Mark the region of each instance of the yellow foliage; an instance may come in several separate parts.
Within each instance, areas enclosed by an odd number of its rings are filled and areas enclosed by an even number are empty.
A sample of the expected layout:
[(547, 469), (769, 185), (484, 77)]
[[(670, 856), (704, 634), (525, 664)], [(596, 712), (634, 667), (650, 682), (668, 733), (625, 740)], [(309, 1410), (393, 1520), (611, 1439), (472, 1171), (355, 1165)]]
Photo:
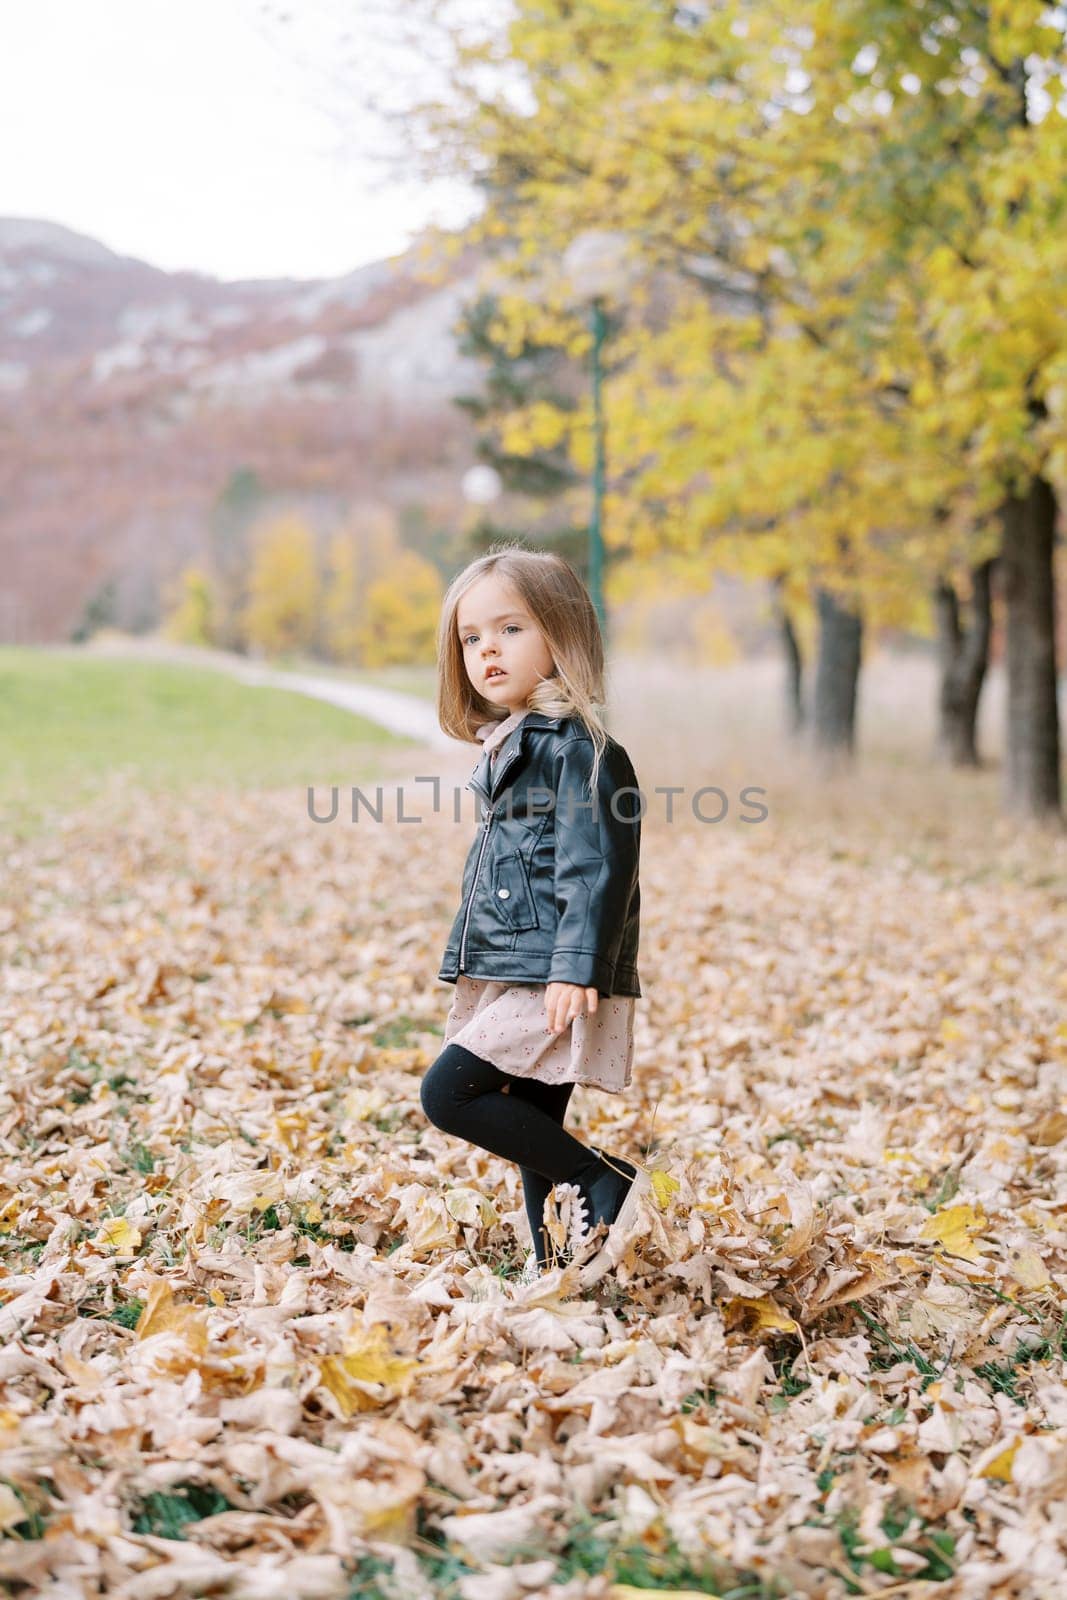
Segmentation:
[(666, 1211), (669, 1207), (672, 1194), (678, 1191), (680, 1187), (679, 1181), (666, 1171), (659, 1169), (654, 1169), (650, 1174), (651, 1191), (657, 1206), (661, 1211)]
[(332, 660), (342, 663), (358, 663), (362, 633), (362, 595), (359, 581), (360, 559), (356, 542), (352, 534), (338, 533), (332, 539), (329, 548), (322, 609), (323, 645)]
[(94, 1245), (112, 1250), (120, 1257), (131, 1258), (142, 1243), (142, 1235), (140, 1230), (130, 1225), (126, 1218), (121, 1216), (109, 1219), (101, 1226), (93, 1240)]
[(1021, 1441), (1021, 1437), (1016, 1437), (1012, 1442), (1004, 1447), (995, 1457), (979, 1470), (978, 1476), (994, 1479), (1007, 1483), (1012, 1482), (1012, 1465)]
[[(689, 6), (682, 27), (675, 9), (633, 0), (518, 0), (494, 31), (455, 41), (455, 97), (430, 113), (450, 159), (489, 174), (486, 210), (467, 236), (509, 242), (493, 254), (497, 288), (506, 284), (496, 331), (513, 354), (527, 337), (543, 337), (585, 364), (589, 321), (564, 268), (567, 246), (586, 229), (619, 233), (644, 273), (620, 301), (628, 323), (610, 351), (604, 393), (610, 482), (621, 500), (609, 519), (638, 555), (701, 551), (712, 563), (752, 579), (787, 573), (805, 586), (834, 574), (874, 625), (933, 629), (927, 595), (933, 578), (984, 556), (982, 517), (1002, 499), (1006, 485), (1043, 469), (1066, 476), (1061, 409), (1047, 424), (1034, 416), (1032, 399), (1063, 384), (1067, 361), (1067, 234), (1061, 224), (1067, 121), (1057, 103), (1040, 118), (1022, 121), (1014, 65), (1062, 58), (1062, 33), (1038, 5), (1010, 0), (960, 15), (933, 52), (905, 6), (873, 18), (868, 8), (813, 0), (792, 8)], [(581, 473), (592, 465), (587, 395), (574, 412), (540, 403), (510, 417), (505, 447), (518, 452), (564, 443)], [(522, 111), (492, 85), (504, 62), (526, 86)], [(715, 295), (693, 280), (695, 267), (726, 290)], [(859, 65), (874, 33), (876, 59)]]
[(377, 1409), (409, 1391), (419, 1363), (395, 1353), (391, 1347), (387, 1328), (379, 1322), (367, 1330), (360, 1330), (349, 1337), (340, 1355), (326, 1357), (320, 1364), (320, 1381), (333, 1397), (343, 1417), (347, 1419), (357, 1412)]
[(435, 656), (437, 626), (443, 587), (438, 571), (430, 562), (413, 551), (403, 550), (392, 561), (385, 574), (367, 588), (365, 620), (362, 632), (362, 659), (366, 666), (430, 662)]
[(200, 646), (210, 645), (213, 641), (214, 607), (211, 582), (207, 573), (200, 567), (188, 566), (179, 578), (177, 599), (162, 625), (165, 636), (179, 643)]
[(757, 1297), (733, 1297), (726, 1301), (724, 1309), (730, 1313), (736, 1313), (740, 1322), (753, 1329), (792, 1332), (797, 1330), (798, 1323), (769, 1296)]
[(135, 1338), (141, 1342), (162, 1335), (170, 1336), (169, 1340), (156, 1356), (153, 1363), (159, 1371), (179, 1376), (197, 1366), (206, 1354), (209, 1340), (205, 1313), (190, 1305), (176, 1303), (169, 1283), (163, 1277), (152, 1280), (147, 1298), (135, 1328)]
[(249, 581), (249, 596), (242, 618), (247, 643), (269, 654), (311, 648), (315, 638), (319, 592), (314, 534), (304, 521), (290, 514), (260, 529)]
[(984, 1215), (969, 1205), (962, 1204), (941, 1211), (929, 1218), (920, 1231), (919, 1238), (925, 1240), (936, 1240), (948, 1254), (974, 1261), (979, 1259), (981, 1254), (975, 1245), (975, 1240), (982, 1232), (986, 1224)]

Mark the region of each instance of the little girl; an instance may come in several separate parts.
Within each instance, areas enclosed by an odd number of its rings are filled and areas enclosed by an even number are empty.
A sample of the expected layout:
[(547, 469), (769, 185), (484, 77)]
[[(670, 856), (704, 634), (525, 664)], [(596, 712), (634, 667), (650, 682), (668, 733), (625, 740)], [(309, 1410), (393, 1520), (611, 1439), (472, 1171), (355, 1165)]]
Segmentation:
[[(464, 867), (462, 894), (438, 976), (456, 986), (441, 1053), (423, 1078), (420, 1102), (433, 1125), (520, 1165), (534, 1252), (524, 1274), (584, 1255), (579, 1282), (593, 1283), (618, 1260), (638, 1221), (650, 1185), (647, 1170), (584, 1145), (562, 1127), (576, 1081), (617, 1093), (631, 1082), (635, 1001), (642, 995), (637, 971), (641, 795), (629, 757), (605, 731), (595, 706), (603, 701), (603, 641), (591, 597), (571, 565), (558, 555), (508, 545), (473, 561), (454, 579), (444, 599), (438, 638), (438, 717), (443, 730), (457, 738), (482, 741), (482, 756), (468, 785), (481, 798), (483, 820)], [(570, 1252), (557, 1252), (545, 1223), (545, 1204), (555, 1186), (569, 1186)]]

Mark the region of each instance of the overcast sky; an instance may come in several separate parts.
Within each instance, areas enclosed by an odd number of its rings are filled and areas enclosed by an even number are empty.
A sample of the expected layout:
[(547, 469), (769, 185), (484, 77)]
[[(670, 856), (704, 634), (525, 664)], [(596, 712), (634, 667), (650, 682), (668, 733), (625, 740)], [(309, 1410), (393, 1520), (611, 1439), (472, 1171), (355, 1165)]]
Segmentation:
[[(336, 275), (401, 251), (429, 221), (455, 227), (477, 207), (473, 194), (456, 186), (403, 184), (374, 153), (382, 149), (382, 126), (361, 109), (360, 75), (373, 82), (375, 41), (358, 35), (370, 27), (370, 0), (292, 0), (293, 21), (283, 24), (263, 0), (5, 0), (0, 28), (0, 215), (55, 221), (167, 270), (192, 269), (223, 278)], [(365, 68), (352, 82), (338, 67), (345, 49), (356, 51)]]

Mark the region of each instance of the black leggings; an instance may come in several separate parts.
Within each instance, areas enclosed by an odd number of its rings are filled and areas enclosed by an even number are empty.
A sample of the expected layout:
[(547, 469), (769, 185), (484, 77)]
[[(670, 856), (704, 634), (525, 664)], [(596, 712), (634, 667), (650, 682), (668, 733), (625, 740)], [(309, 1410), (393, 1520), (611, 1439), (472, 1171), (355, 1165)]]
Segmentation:
[(520, 1165), (526, 1209), (539, 1265), (545, 1266), (549, 1253), (543, 1227), (544, 1204), (554, 1183), (576, 1182), (600, 1169), (600, 1157), (562, 1128), (574, 1082), (551, 1084), (508, 1074), (456, 1043), (448, 1044), (422, 1078), (421, 1105), (427, 1117), (436, 1127)]

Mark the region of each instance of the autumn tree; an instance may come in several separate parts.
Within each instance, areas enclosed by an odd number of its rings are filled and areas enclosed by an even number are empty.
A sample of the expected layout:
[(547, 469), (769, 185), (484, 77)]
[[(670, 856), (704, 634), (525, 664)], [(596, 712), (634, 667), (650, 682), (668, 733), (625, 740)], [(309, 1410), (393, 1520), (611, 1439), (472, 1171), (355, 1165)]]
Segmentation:
[(328, 658), (338, 663), (355, 663), (359, 661), (364, 624), (364, 596), (360, 580), (361, 562), (359, 547), (351, 531), (338, 531), (329, 542), (322, 594), (321, 635), (323, 649)]
[[(622, 230), (649, 269), (664, 268), (684, 285), (662, 330), (635, 327), (631, 361), (610, 388), (613, 449), (639, 468), (613, 507), (612, 527), (651, 549), (705, 549), (709, 560), (752, 576), (783, 576), (819, 615), (827, 662), (817, 676), (814, 734), (830, 748), (851, 744), (859, 620), (932, 629), (937, 584), (957, 584), (1002, 548), (1009, 623), (1009, 747), (1007, 803), (1035, 815), (1057, 804), (1049, 551), (1056, 436), (1041, 414), (1063, 362), (1063, 294), (1049, 296), (1043, 275), (1063, 280), (1063, 110), (1021, 118), (1018, 97), (1034, 89), (1063, 39), (1033, 3), (977, 8), (799, 4), (783, 16), (756, 5), (667, 7), (614, 0), (518, 0), (504, 29), (458, 44), (452, 96), (433, 116), (445, 155), (484, 175), (489, 202), (479, 227), (484, 238), (504, 240), (516, 285), (559, 262), (569, 241), (588, 227)], [(507, 303), (517, 328), (545, 337), (553, 327), (577, 354), (586, 335), (568, 311), (561, 273), (558, 292)], [(569, 423), (572, 441), (589, 429), (581, 409)]]
[[(1055, 547), (1058, 493), (1067, 477), (1067, 447), (1052, 412), (1067, 365), (1067, 182), (1067, 128), (1062, 17), (1028, 0), (971, 8), (937, 4), (887, 13), (867, 0), (826, 9), (816, 68), (830, 77), (860, 55), (871, 84), (870, 103), (885, 105), (886, 136), (866, 141), (862, 181), (848, 190), (849, 216), (865, 236), (889, 238), (900, 265), (886, 280), (911, 291), (910, 344), (897, 342), (895, 387), (906, 394), (909, 437), (924, 445), (933, 440), (967, 481), (963, 495), (982, 529), (995, 528), (997, 545), (980, 550), (970, 572), (974, 620), (965, 647), (951, 651), (942, 696), (951, 721), (944, 731), (969, 760), (988, 623), (986, 613), (991, 557), (997, 556), (1006, 620), (1007, 728), (1004, 797), (1007, 809), (1028, 816), (1059, 815), (1061, 788), (1056, 652)], [(954, 638), (953, 584), (941, 579), (942, 642)]]
[(318, 618), (319, 584), (315, 539), (309, 526), (296, 515), (287, 515), (265, 524), (258, 530), (248, 582), (248, 599), (241, 614), (243, 637), (255, 651), (271, 654), (308, 649), (314, 641)]
[(361, 653), (362, 664), (371, 667), (393, 664), (428, 663), (435, 659), (436, 633), (444, 585), (435, 566), (412, 550), (400, 550), (390, 563), (385, 573), (370, 585), (367, 591)]
[[(851, 745), (855, 682), (833, 696), (837, 673), (858, 670), (856, 599), (866, 590), (875, 609), (896, 621), (909, 602), (904, 581), (889, 589), (890, 541), (869, 552), (857, 508), (870, 484), (858, 481), (877, 428), (858, 414), (871, 403), (857, 374), (854, 343), (834, 326), (832, 282), (807, 291), (791, 258), (810, 248), (785, 191), (806, 147), (782, 114), (797, 96), (787, 83), (798, 46), (764, 10), (737, 7), (707, 14), (589, 0), (579, 4), (518, 5), (507, 36), (507, 60), (525, 75), (521, 108), (506, 80), (497, 96), (486, 91), (484, 68), (506, 54), (498, 42), (460, 46), (460, 80), (473, 88), (462, 118), (444, 117), (455, 138), (473, 140), (494, 181), (482, 231), (515, 245), (506, 262), (518, 288), (540, 274), (541, 294), (518, 294), (506, 303), (518, 341), (524, 329), (563, 339), (574, 356), (585, 356), (590, 338), (557, 265), (576, 236), (591, 227), (625, 232), (650, 281), (626, 308), (631, 314), (607, 397), (613, 469), (608, 502), (608, 541), (643, 554), (702, 551), (709, 562), (747, 578), (791, 576), (790, 594), (820, 620), (823, 651), (834, 670), (817, 675), (814, 734), (828, 748)], [(551, 437), (553, 422), (543, 405), (515, 420), (506, 445), (518, 449), (524, 437)], [(586, 405), (564, 427), (575, 458), (589, 458), (592, 418)], [(671, 276), (669, 315), (644, 316), (657, 271)], [(778, 224), (779, 240), (767, 237), (767, 216)], [(884, 435), (894, 430), (889, 416), (878, 419)], [(788, 279), (789, 296), (771, 292)]]
[(194, 565), (184, 568), (177, 581), (174, 602), (164, 621), (164, 636), (181, 643), (205, 648), (215, 642), (215, 605), (211, 577), (203, 567)]
[[(499, 324), (497, 297), (483, 292), (466, 308), (456, 327), (459, 352), (480, 362), (485, 372), (482, 393), (456, 396), (453, 402), (478, 425), (477, 455), (498, 473), (503, 486), (525, 508), (524, 529), (541, 547), (556, 549), (581, 570), (587, 558), (588, 527), (568, 515), (575, 488), (587, 488), (570, 455), (563, 435), (545, 443), (532, 438), (509, 450), (502, 441), (510, 418), (540, 404), (563, 414), (573, 411), (580, 388), (572, 363), (558, 344), (524, 337), (517, 350), (512, 347), (505, 324)], [(475, 531), (477, 543), (484, 548), (519, 531), (512, 522), (505, 528), (485, 513)]]
[(330, 538), (324, 567), (317, 638), (320, 648), (332, 660), (362, 667), (429, 661), (434, 657), (435, 619), (443, 586), (434, 563), (401, 543), (396, 513), (385, 505), (364, 505), (353, 508), (342, 527)]

